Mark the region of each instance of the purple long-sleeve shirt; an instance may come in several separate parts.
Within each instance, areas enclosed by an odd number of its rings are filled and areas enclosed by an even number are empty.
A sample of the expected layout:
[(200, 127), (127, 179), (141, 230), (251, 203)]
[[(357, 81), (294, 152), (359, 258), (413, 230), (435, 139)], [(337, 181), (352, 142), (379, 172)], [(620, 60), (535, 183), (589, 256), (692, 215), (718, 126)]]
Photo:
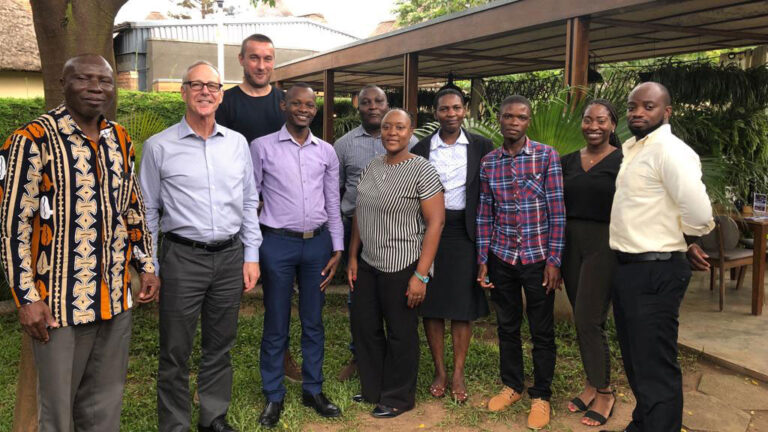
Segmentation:
[(343, 251), (343, 229), (340, 213), (339, 178), (339, 162), (332, 145), (314, 136), (310, 132), (305, 142), (300, 144), (291, 136), (284, 125), (279, 131), (256, 139), (251, 142), (250, 148), (257, 190), (261, 193), (264, 204), (260, 217), (260, 222), (269, 227), (301, 232), (311, 231), (327, 223), (334, 251)]

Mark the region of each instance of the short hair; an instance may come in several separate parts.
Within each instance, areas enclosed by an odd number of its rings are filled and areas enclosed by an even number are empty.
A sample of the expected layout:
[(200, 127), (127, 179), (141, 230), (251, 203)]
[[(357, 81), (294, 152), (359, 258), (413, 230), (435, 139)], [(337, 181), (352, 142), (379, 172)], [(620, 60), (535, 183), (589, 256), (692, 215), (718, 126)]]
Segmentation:
[(113, 70), (112, 65), (104, 57), (99, 54), (91, 53), (81, 53), (70, 58), (66, 60), (62, 68), (62, 76), (64, 76), (68, 70), (72, 68), (75, 63), (79, 62), (84, 59), (89, 58), (98, 58), (104, 61), (107, 66), (109, 66), (110, 70)]
[(661, 91), (662, 95), (663, 101), (667, 106), (671, 106), (672, 102), (670, 93), (666, 86), (658, 82), (652, 81), (647, 81), (637, 85), (633, 90), (633, 91), (639, 87), (648, 84), (657, 87)]
[(528, 107), (529, 111), (533, 112), (532, 111), (531, 104), (528, 98), (524, 96), (520, 95), (513, 95), (504, 99), (501, 103), (499, 107), (499, 111), (503, 110), (505, 106), (513, 104), (522, 104)]
[(393, 108), (388, 111), (388, 112), (384, 114), (384, 118), (388, 115), (393, 112), (401, 112), (405, 114), (407, 116), (412, 127), (415, 126), (414, 123), (414, 118), (412, 114), (406, 110), (401, 108)]
[(358, 98), (361, 98), (364, 92), (367, 90), (375, 89), (380, 91), (380, 92), (384, 94), (384, 95), (386, 99), (386, 94), (383, 89), (381, 89), (378, 85), (372, 84), (368, 84), (361, 88), (361, 89), (358, 94)]
[(267, 36), (262, 34), (256, 33), (247, 37), (242, 41), (241, 45), (240, 56), (244, 56), (246, 46), (249, 41), (264, 43), (268, 43), (272, 45), (274, 49), (274, 44), (272, 40)]
[(463, 106), (465, 103), (465, 98), (464, 94), (460, 91), (456, 89), (448, 87), (450, 88), (444, 88), (438, 91), (435, 96), (433, 101), (433, 105), (434, 109), (437, 109), (439, 105), (439, 100), (443, 97), (449, 95), (455, 95), (459, 97)]
[(307, 89), (314, 91), (310, 85), (308, 83), (304, 82), (299, 82), (294, 84), (286, 91), (285, 95), (286, 99), (291, 93), (294, 89)]
[(205, 60), (200, 60), (195, 62), (188, 67), (187, 68), (182, 77), (182, 84), (188, 81), (188, 77), (191, 70), (199, 66), (204, 65), (209, 67), (215, 71), (219, 79), (219, 83), (222, 83), (222, 78), (218, 68), (211, 63)]

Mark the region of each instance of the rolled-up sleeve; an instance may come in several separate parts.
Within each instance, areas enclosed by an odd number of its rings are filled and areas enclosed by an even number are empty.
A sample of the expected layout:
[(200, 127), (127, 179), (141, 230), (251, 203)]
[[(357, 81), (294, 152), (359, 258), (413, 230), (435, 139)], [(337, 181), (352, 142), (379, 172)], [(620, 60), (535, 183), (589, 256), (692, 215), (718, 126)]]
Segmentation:
[(683, 145), (669, 145), (663, 154), (660, 173), (662, 181), (670, 197), (679, 206), (681, 218), (680, 222), (683, 233), (690, 236), (701, 236), (710, 232), (715, 227), (711, 203), (702, 180), (702, 172), (701, 165), (698, 155), (691, 149)]

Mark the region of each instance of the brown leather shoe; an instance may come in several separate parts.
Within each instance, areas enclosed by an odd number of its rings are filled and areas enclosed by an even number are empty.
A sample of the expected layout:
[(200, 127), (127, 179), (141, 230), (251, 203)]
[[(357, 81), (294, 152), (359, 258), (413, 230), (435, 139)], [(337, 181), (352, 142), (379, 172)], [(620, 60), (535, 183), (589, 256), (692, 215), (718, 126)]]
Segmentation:
[(536, 430), (542, 429), (548, 425), (550, 421), (550, 412), (551, 410), (549, 401), (537, 398), (531, 399), (531, 409), (528, 418), (527, 424), (528, 428)]
[(302, 375), (300, 366), (298, 365), (292, 357), (289, 350), (286, 350), (284, 360), (284, 369), (285, 377), (289, 380), (293, 382), (302, 382)]
[(500, 393), (490, 399), (488, 403), (488, 407), (489, 411), (496, 412), (501, 411), (505, 409), (521, 399), (522, 395), (510, 387), (504, 386)]
[(342, 382), (348, 380), (354, 376), (357, 372), (357, 367), (356, 362), (353, 357), (348, 364), (340, 371), (338, 376), (338, 380)]

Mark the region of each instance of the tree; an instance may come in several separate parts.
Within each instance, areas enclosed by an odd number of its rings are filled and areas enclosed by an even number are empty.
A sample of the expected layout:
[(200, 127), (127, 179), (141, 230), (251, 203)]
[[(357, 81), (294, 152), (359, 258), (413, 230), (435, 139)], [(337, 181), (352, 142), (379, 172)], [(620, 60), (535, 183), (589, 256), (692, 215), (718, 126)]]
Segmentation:
[[(200, 13), (200, 17), (204, 19), (208, 16), (216, 13), (218, 5), (216, 0), (178, 0), (175, 5), (183, 11), (177, 12), (170, 12), (169, 16), (173, 18), (182, 19), (189, 19), (193, 17), (192, 12), (195, 11)], [(241, 12), (241, 5), (227, 5), (225, 2), (224, 13), (227, 16), (235, 16)], [(272, 6), (275, 6), (275, 0), (249, 0), (251, 6), (255, 7), (262, 3)], [(230, 0), (229, 3), (233, 2)]]
[(493, 0), (396, 0), (393, 11), (396, 15), (397, 19), (397, 26), (403, 27), (415, 24), (448, 14), (465, 10), (472, 7), (486, 4)]
[[(30, 0), (41, 64), (44, 86), (46, 110), (54, 108), (63, 102), (62, 88), (59, 81), (63, 66), (67, 59), (76, 55), (86, 53), (102, 55), (116, 70), (112, 37), (115, 15), (128, 0)], [(30, 338), (24, 333), (23, 338), (13, 429), (14, 432), (37, 432), (36, 375)], [(250, 0), (253, 5), (263, 2), (274, 5), (274, 0)], [(107, 113), (108, 118), (115, 119), (115, 105)]]

